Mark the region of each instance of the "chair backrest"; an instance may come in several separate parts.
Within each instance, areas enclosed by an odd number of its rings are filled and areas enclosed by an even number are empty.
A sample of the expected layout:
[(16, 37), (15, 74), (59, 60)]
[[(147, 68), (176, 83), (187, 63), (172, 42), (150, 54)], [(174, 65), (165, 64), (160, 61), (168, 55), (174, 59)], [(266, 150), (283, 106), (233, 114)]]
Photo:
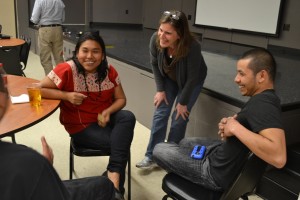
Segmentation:
[(3, 63), (3, 66), (7, 74), (19, 75), (20, 76), (25, 76), (25, 75), (22, 69), (22, 65), (20, 63), (20, 54), (19, 56), (20, 51), (19, 51), (18, 47), (0, 47), (0, 63)]
[(21, 46), (20, 55), (20, 61), (23, 65), (22, 71), (23, 70), (26, 68), (29, 54), (30, 49), (31, 45), (31, 39), (29, 38), (27, 38), (23, 36), (21, 36), (21, 39), (25, 40), (25, 43)]
[[(71, 137), (70, 144), (70, 165), (69, 176), (71, 180), (72, 178), (72, 174), (74, 170), (74, 161), (73, 154), (77, 156), (87, 157), (92, 156), (110, 156), (110, 148), (108, 149), (104, 149), (102, 150), (89, 148), (80, 146), (81, 145), (76, 145), (76, 144)], [(131, 155), (129, 152), (128, 163), (128, 181), (127, 179), (128, 187), (128, 200), (131, 200)], [(125, 173), (122, 181), (122, 176), (120, 182), (126, 181), (125, 180)]]
[(242, 170), (229, 189), (222, 194), (221, 199), (222, 200), (228, 200), (237, 199), (242, 196), (253, 192), (257, 184), (260, 180), (264, 173), (268, 164), (264, 161), (251, 152), (249, 155), (247, 160)]

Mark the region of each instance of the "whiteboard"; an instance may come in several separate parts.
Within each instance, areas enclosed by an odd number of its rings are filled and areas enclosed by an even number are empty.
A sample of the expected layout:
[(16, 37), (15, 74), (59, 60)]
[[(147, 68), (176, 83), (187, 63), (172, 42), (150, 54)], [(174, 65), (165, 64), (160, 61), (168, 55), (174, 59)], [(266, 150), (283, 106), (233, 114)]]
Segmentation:
[(195, 20), (195, 25), (199, 25), (212, 27), (219, 28), (224, 28), (230, 30), (250, 31), (251, 32), (261, 33), (273, 35), (278, 35), (278, 24), (280, 16), (281, 6), (283, 0), (197, 0)]

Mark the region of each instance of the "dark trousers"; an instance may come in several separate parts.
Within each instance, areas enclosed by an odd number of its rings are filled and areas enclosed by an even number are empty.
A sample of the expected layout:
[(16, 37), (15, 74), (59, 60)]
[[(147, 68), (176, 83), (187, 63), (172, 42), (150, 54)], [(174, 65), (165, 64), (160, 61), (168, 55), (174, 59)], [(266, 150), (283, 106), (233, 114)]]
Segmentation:
[(120, 182), (120, 190), (122, 191), (124, 187), (125, 177), (125, 171), (131, 144), (133, 137), (134, 129), (136, 120), (134, 115), (131, 111), (121, 110), (111, 115), (109, 124), (105, 128), (101, 127), (96, 123), (91, 124), (91, 125), (79, 133), (73, 134), (71, 136), (76, 144), (85, 147), (89, 147), (89, 148), (105, 150), (110, 152), (110, 156), (109, 161), (107, 168), (110, 172), (116, 172), (120, 173), (121, 177)]
[(70, 199), (73, 200), (114, 200), (115, 198), (114, 188), (113, 183), (106, 177), (102, 176), (98, 176), (96, 177), (91, 177), (76, 179), (63, 181), (63, 183), (68, 191), (70, 195)]

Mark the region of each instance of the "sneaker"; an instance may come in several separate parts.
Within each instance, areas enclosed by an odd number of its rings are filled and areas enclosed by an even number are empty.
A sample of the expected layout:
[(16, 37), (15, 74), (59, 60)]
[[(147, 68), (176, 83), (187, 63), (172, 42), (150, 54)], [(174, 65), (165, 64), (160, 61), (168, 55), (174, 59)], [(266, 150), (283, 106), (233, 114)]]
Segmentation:
[(141, 161), (136, 164), (137, 169), (138, 168), (145, 169), (148, 169), (153, 168), (157, 166), (157, 164), (148, 157), (146, 157)]

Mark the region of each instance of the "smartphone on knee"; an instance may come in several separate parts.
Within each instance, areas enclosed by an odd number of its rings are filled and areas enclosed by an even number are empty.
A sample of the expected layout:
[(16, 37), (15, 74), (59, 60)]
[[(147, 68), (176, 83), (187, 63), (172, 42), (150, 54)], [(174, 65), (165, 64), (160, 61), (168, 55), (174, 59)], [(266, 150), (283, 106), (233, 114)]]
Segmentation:
[(191, 156), (191, 158), (195, 159), (199, 159), (199, 160), (204, 158), (205, 153), (206, 149), (206, 148), (205, 146), (197, 145), (195, 146), (194, 147), (194, 148), (190, 156)]

